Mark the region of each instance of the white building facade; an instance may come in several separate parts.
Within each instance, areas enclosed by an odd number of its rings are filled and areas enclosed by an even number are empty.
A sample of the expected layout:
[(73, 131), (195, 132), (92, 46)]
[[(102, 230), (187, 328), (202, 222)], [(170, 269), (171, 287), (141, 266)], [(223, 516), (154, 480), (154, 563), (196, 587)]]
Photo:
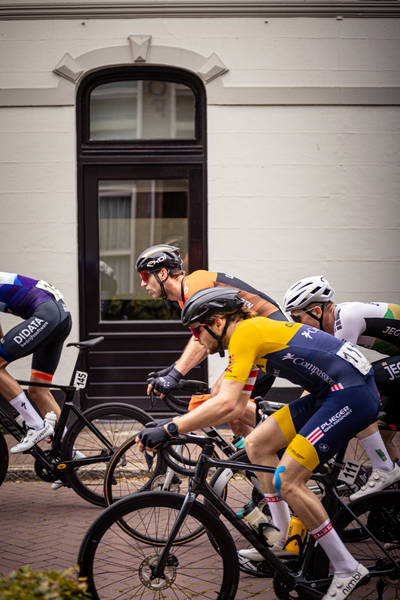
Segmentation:
[[(399, 277), (400, 171), (400, 7), (397, 2), (234, 2), (191, 0), (156, 2), (18, 2), (0, 2), (1, 54), (0, 74), (1, 190), (2, 270), (45, 279), (62, 291), (74, 317), (74, 328), (69, 340), (104, 335), (106, 343), (90, 364), (93, 402), (110, 398), (140, 398), (147, 371), (173, 362), (186, 340), (175, 314), (149, 313), (133, 268), (135, 256), (144, 246), (167, 241), (186, 248), (189, 271), (200, 267), (234, 274), (281, 302), (286, 289), (296, 280), (316, 273), (326, 276), (336, 291), (335, 301), (400, 301)], [(109, 295), (100, 277), (100, 260), (111, 267), (118, 285)], [(75, 356), (74, 349), (65, 350), (56, 380), (67, 381)], [(27, 378), (28, 360), (12, 366), (13, 375)], [(217, 358), (210, 363), (210, 381), (222, 371)], [(102, 311), (101, 299), (114, 303), (108, 315)], [(1, 319), (5, 330), (15, 322), (7, 314)]]

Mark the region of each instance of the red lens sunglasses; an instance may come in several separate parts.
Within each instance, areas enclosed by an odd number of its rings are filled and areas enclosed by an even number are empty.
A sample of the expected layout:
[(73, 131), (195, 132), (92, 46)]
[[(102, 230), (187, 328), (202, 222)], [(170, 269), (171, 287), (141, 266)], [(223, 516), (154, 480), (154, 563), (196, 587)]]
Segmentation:
[(205, 322), (204, 324), (200, 324), (199, 327), (191, 327), (189, 328), (193, 336), (198, 339), (200, 335), (200, 327), (206, 327), (207, 325)]
[(149, 276), (150, 273), (146, 271), (142, 271), (141, 273), (140, 271), (140, 275), (142, 279), (145, 283), (147, 283)]

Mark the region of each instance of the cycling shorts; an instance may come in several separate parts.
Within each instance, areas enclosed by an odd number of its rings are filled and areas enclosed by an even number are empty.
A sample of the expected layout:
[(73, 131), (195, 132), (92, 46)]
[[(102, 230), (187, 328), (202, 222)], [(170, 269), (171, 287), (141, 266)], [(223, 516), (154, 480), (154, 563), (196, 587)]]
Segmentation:
[(0, 341), (0, 356), (9, 363), (33, 353), (32, 362), (32, 370), (53, 375), (59, 363), (63, 344), (70, 332), (72, 325), (72, 320), (68, 308), (62, 300), (49, 299), (36, 307), (31, 317), (11, 329)]
[(287, 452), (297, 461), (311, 471), (334, 456), (351, 438), (375, 421), (380, 407), (380, 400), (373, 377), (369, 376), (366, 380), (365, 384), (331, 391), (321, 399), (310, 394), (292, 402), (272, 415), (276, 420), (288, 443)]

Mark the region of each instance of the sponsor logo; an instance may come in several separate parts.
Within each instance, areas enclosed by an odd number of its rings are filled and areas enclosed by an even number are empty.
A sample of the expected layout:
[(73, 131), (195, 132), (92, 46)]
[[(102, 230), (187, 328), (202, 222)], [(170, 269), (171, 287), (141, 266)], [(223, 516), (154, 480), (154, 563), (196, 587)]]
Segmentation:
[(392, 381), (399, 378), (400, 376), (400, 362), (398, 362), (398, 363), (390, 365), (386, 365), (383, 363), (381, 364), (385, 367), (383, 368), (388, 371), (389, 375), (389, 381)]
[(315, 375), (314, 374), (330, 385), (332, 385), (336, 382), (331, 377), (315, 365), (306, 361), (303, 357), (295, 357), (292, 353), (288, 352), (287, 354), (282, 357), (282, 360), (290, 360), (296, 365), (302, 367), (310, 372), (311, 375)]
[(381, 333), (391, 335), (398, 337), (400, 336), (400, 328), (391, 327), (387, 326), (385, 330)]
[(307, 330), (302, 332), (301, 335), (308, 339), (313, 339), (311, 334), (315, 332), (316, 331), (313, 327), (313, 329), (307, 329)]
[(324, 528), (314, 534), (313, 535), (314, 539), (317, 540), (321, 539), (323, 537), (332, 530), (332, 525), (330, 521)]
[(275, 377), (279, 377), (280, 375), (280, 370), (276, 369), (273, 370), (273, 374)]
[(319, 443), (319, 448), (321, 451), (322, 452), (328, 452), (329, 450), (329, 446), (327, 444), (323, 443), (321, 443), (320, 445)]
[(234, 365), (234, 355), (229, 355), (229, 360), (228, 365), (226, 369), (227, 372), (232, 372)]
[(147, 266), (151, 268), (162, 262), (167, 258), (165, 254), (162, 255), (155, 259), (148, 261)]
[(381, 459), (383, 461), (387, 461), (387, 458), (385, 454), (381, 449), (377, 449), (376, 452)]
[(345, 406), (328, 420), (320, 425), (320, 429), (325, 433), (331, 429), (339, 423), (345, 418), (351, 415), (352, 411), (348, 406)]
[(19, 346), (23, 347), (34, 339), (48, 324), (48, 322), (38, 318), (34, 318), (24, 329), (20, 330), (18, 335), (16, 335), (13, 339)]
[(344, 595), (344, 593), (348, 594), (359, 582), (362, 578), (362, 576), (358, 571), (352, 578), (347, 585), (343, 588), (342, 592)]

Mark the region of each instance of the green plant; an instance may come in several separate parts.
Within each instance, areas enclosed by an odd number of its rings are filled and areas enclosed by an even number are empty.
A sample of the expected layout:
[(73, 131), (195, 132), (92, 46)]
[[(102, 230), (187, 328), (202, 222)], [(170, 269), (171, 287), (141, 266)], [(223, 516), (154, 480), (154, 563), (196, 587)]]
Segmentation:
[(83, 578), (78, 578), (74, 577), (74, 569), (70, 568), (61, 572), (53, 571), (45, 572), (41, 571), (33, 572), (30, 566), (25, 566), (11, 572), (7, 575), (1, 575), (0, 580), (0, 600), (86, 600), (91, 597), (87, 591), (87, 585)]

